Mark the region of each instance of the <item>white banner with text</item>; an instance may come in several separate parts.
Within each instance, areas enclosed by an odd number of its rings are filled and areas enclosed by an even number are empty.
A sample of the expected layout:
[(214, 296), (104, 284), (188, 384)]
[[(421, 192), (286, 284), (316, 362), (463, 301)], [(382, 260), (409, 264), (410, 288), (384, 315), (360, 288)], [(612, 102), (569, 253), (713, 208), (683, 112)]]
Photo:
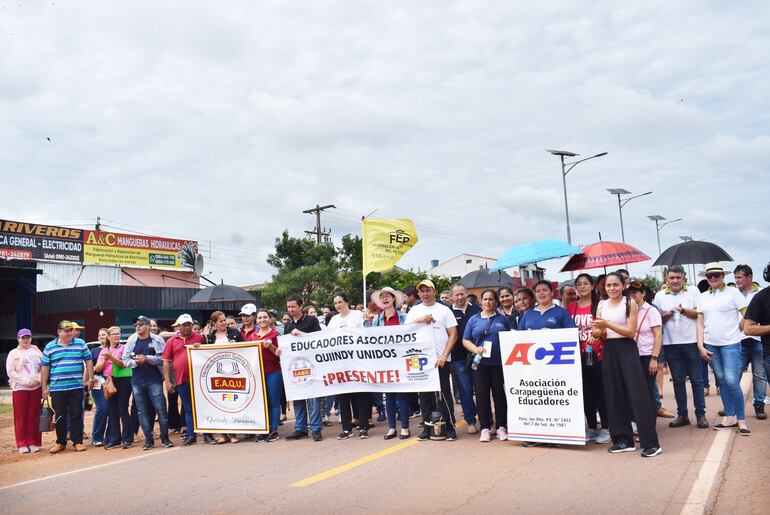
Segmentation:
[(308, 399), (346, 393), (363, 392), (415, 392), (438, 391), (440, 386), (436, 362), (436, 353), (432, 326), (423, 324), (364, 328), (345, 328), (309, 333), (299, 336), (284, 335), (279, 338), (279, 345), (285, 392), (288, 400)]
[(269, 430), (266, 389), (264, 379), (260, 345), (252, 343), (226, 344), (204, 345), (197, 347), (187, 346), (194, 424), (194, 432), (258, 434), (267, 434)]
[(574, 328), (500, 332), (500, 345), (508, 408), (508, 440), (579, 445), (585, 445), (585, 428), (583, 404), (582, 376), (578, 330)]

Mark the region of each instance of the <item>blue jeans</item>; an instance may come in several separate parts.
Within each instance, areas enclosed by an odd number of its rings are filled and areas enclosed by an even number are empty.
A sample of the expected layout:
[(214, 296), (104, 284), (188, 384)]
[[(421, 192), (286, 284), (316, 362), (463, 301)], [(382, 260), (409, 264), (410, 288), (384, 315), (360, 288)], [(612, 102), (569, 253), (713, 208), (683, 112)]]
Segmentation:
[(387, 393), (386, 398), (385, 407), (388, 426), (391, 430), (396, 428), (396, 414), (397, 408), (400, 419), (402, 429), (409, 429), (409, 393)]
[(466, 362), (465, 360), (451, 362), (453, 376), (456, 383), (458, 395), (461, 405), (463, 411), (463, 415), (468, 425), (476, 424), (477, 408), (473, 398), (473, 386), (471, 372), (465, 368)]
[(386, 408), (385, 404), (383, 400), (383, 394), (378, 392), (372, 392), (372, 402), (376, 407), (378, 414), (386, 412)]
[(745, 338), (742, 342), (741, 350), (742, 352), (742, 370), (745, 369), (750, 362), (753, 376), (753, 389), (754, 397), (753, 404), (755, 408), (760, 408), (764, 409), (764, 403), (766, 392), (767, 384), (763, 362), (763, 347), (761, 342), (752, 338)]
[(194, 431), (194, 425), (192, 409), (192, 404), (189, 381), (175, 386), (182, 403), (182, 410), (186, 428), (184, 436), (188, 438), (196, 439), (196, 435)]
[(281, 394), (283, 389), (283, 385), (281, 371), (276, 371), (267, 374), (265, 377), (265, 382), (267, 390), (268, 406), (268, 414), (269, 428), (271, 432), (278, 430), (281, 413)]
[(162, 441), (168, 440), (168, 419), (165, 400), (163, 393), (163, 383), (157, 382), (143, 384), (132, 384), (135, 405), (137, 406), (138, 416), (146, 442), (153, 442), (153, 436), (152, 428), (154, 421), (154, 414), (157, 413), (160, 430), (160, 437)]
[(770, 355), (769, 355), (764, 358), (764, 368), (766, 376), (766, 380), (769, 384), (770, 382)]
[(720, 346), (705, 344), (705, 348), (712, 353), (712, 364), (714, 373), (720, 385), (720, 393), (726, 416), (736, 416), (738, 420), (745, 420), (744, 399), (740, 384), (740, 379), (742, 371), (741, 342), (736, 343)]
[(91, 439), (93, 444), (99, 444), (104, 443), (107, 421), (109, 412), (107, 402), (101, 389), (93, 389), (91, 392), (94, 403), (95, 411), (93, 423)]
[(305, 400), (295, 400), (293, 405), (295, 413), (295, 431), (302, 431), (307, 432), (308, 428), (308, 409), (309, 411), (309, 427), (312, 432), (321, 432), (321, 422), (320, 399), (314, 398)]
[(705, 403), (702, 365), (706, 364), (702, 359), (695, 343), (687, 344), (673, 344), (667, 345), (665, 350), (669, 368), (674, 384), (674, 390), (677, 407), (677, 414), (681, 416), (688, 416), (687, 394), (686, 387), (686, 377), (689, 376), (692, 389), (694, 406), (696, 415), (705, 415)]

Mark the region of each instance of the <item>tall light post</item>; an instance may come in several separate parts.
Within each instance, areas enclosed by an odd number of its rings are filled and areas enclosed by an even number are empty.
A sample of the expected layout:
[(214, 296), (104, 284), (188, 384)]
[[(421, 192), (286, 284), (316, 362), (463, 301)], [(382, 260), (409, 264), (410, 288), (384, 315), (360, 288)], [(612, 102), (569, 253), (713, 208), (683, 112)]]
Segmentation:
[(568, 199), (567, 195), (566, 178), (567, 174), (578, 164), (582, 162), (607, 155), (607, 152), (603, 152), (590, 157), (571, 162), (565, 162), (565, 157), (577, 157), (579, 154), (567, 151), (553, 150), (546, 150), (551, 154), (560, 157), (562, 171), (563, 187), (565, 209), (567, 237), (568, 243), (572, 244), (570, 223), (569, 218)]
[(662, 254), (661, 253), (660, 234), (660, 230), (667, 225), (684, 220), (681, 218), (677, 219), (668, 221), (666, 223), (660, 224), (661, 221), (666, 220), (666, 218), (660, 215), (648, 215), (648, 219), (649, 219), (655, 222), (658, 248), (658, 255)]
[[(694, 241), (694, 237), (687, 235), (682, 235), (678, 237), (684, 242), (690, 241)], [(695, 263), (691, 264), (692, 270), (692, 276), (693, 284), (696, 284), (695, 279), (696, 275), (695, 274)]]
[(652, 193), (652, 191), (637, 195), (627, 198), (621, 199), (621, 195), (628, 195), (632, 193), (622, 188), (617, 188), (615, 189), (607, 189), (608, 192), (613, 195), (617, 195), (618, 200), (618, 204), (620, 219), (622, 242), (625, 243), (624, 229), (622, 212), (622, 208), (632, 200)]

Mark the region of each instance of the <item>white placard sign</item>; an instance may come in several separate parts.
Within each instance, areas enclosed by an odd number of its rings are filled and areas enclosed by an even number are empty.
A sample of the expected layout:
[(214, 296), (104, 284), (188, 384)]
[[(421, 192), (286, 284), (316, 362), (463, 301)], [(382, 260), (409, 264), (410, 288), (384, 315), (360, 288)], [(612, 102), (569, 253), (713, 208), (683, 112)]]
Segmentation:
[(508, 440), (579, 445), (585, 445), (585, 427), (583, 405), (582, 376), (578, 330), (574, 328), (500, 332), (500, 346), (508, 408)]

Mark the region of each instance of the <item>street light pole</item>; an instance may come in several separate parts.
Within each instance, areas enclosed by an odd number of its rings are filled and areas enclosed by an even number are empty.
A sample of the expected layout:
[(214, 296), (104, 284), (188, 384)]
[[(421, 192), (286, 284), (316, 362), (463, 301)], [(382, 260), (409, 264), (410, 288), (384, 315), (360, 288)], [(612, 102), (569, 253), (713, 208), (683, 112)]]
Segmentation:
[(575, 157), (580, 155), (569, 151), (551, 150), (546, 150), (551, 154), (560, 157), (562, 173), (566, 223), (567, 240), (569, 244), (572, 244), (570, 223), (569, 219), (568, 198), (567, 194), (566, 177), (569, 172), (578, 164), (582, 162), (607, 155), (607, 152), (603, 152), (590, 157), (569, 163), (565, 163), (565, 157)]
[(623, 224), (622, 208), (626, 205), (632, 200), (652, 193), (652, 191), (647, 192), (627, 198), (621, 200), (621, 195), (627, 195), (632, 193), (622, 188), (616, 188), (614, 189), (607, 189), (608, 192), (613, 195), (617, 195), (620, 220), (622, 242), (625, 243), (624, 227)]
[(660, 230), (667, 225), (673, 223), (684, 220), (681, 218), (669, 221), (665, 223), (661, 224), (659, 222), (667, 219), (660, 215), (649, 215), (647, 218), (655, 222), (658, 248), (658, 252), (659, 256), (661, 253), (660, 234)]

